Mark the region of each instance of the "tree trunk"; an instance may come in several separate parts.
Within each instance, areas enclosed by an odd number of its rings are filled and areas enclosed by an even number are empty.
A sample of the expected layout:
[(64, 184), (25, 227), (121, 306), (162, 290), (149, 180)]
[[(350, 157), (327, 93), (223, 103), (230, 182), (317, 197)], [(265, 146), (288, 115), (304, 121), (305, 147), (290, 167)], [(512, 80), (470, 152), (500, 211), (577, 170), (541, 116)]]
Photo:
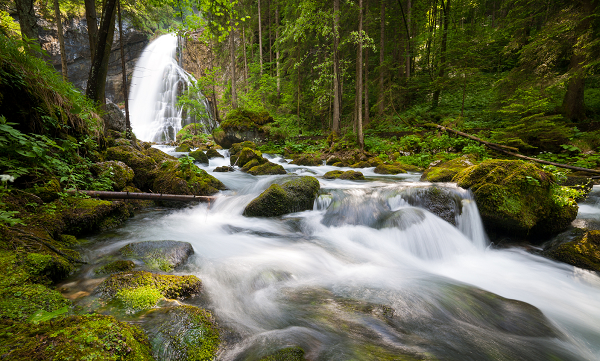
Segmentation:
[(281, 89), (281, 84), (280, 61), (280, 53), (278, 41), (279, 39), (279, 28), (280, 24), (279, 3), (278, 4), (277, 2), (275, 11), (276, 23), (275, 35), (276, 51), (276, 67), (277, 89), (277, 97), (279, 98), (280, 97)]
[[(364, 74), (363, 90), (364, 94), (364, 113), (363, 124), (364, 126), (368, 125), (370, 120), (369, 113), (370, 109), (369, 108), (369, 103), (368, 80), (369, 58), (369, 47), (365, 51)], [(368, 18), (368, 0), (365, 0), (365, 18)], [(368, 36), (368, 22), (365, 27), (365, 36)]]
[(122, 74), (123, 83), (122, 88), (123, 94), (125, 107), (126, 125), (126, 138), (131, 140), (131, 130), (129, 110), (128, 101), (128, 96), (127, 75), (125, 58), (123, 38), (121, 8), (120, 4), (122, 0), (118, 0), (118, 8), (117, 10), (118, 14), (119, 32), (120, 54), (121, 56)]
[(62, 22), (59, 4), (58, 0), (54, 0), (55, 21), (57, 25), (57, 29), (61, 58), (61, 70), (64, 81), (68, 81), (68, 77), (67, 60), (63, 33)]
[(363, 79), (363, 63), (363, 19), (363, 0), (359, 0), (359, 35), (358, 54), (357, 61), (359, 65), (357, 74), (358, 92), (357, 102), (358, 106), (357, 111), (357, 126), (358, 140), (359, 146), (361, 153), (364, 149), (364, 141), (362, 127), (362, 101)]
[[(446, 66), (447, 44), (447, 38), (449, 22), (449, 16), (450, 0), (442, 1), (443, 15), (443, 25), (444, 27), (442, 35), (441, 51), (440, 58), (440, 66), (438, 76), (438, 81), (442, 81), (445, 76)], [(432, 102), (432, 108), (436, 108), (439, 104), (440, 92), (441, 94), (440, 84), (437, 84), (436, 88), (433, 95)]]
[(270, 62), (269, 69), (269, 74), (272, 75), (272, 64), (273, 60), (272, 43), (272, 29), (271, 31), (272, 25), (270, 9), (270, 0), (267, 0), (267, 16), (269, 43), (269, 64)]
[(379, 76), (378, 99), (378, 115), (380, 118), (383, 114), (385, 106), (384, 103), (384, 56), (385, 34), (385, 4), (384, 0), (380, 0), (380, 38), (379, 61), (380, 66), (379, 69)]
[(243, 46), (244, 64), (244, 71), (245, 93), (247, 93), (248, 89), (248, 66), (246, 50), (245, 34), (245, 30), (242, 21), (242, 42)]
[(95, 55), (96, 48), (98, 36), (98, 27), (96, 7), (95, 0), (84, 0), (86, 16), (86, 20), (88, 29), (88, 36), (89, 40), (91, 60)]
[(230, 51), (231, 73), (231, 92), (232, 106), (234, 109), (237, 108), (237, 104), (236, 81), (236, 75), (235, 52), (235, 39), (234, 41), (235, 31), (233, 19), (234, 18), (230, 18), (231, 31), (230, 36)]
[(407, 41), (406, 52), (406, 63), (405, 68), (406, 66), (405, 72), (406, 78), (410, 78), (411, 76), (411, 33), (410, 29), (411, 27), (411, 23), (412, 7), (411, 0), (407, 0), (407, 13), (406, 26), (407, 32), (406, 37)]
[(262, 1), (258, 0), (258, 20), (259, 40), (259, 54), (260, 70), (260, 74), (262, 78), (263, 70), (263, 57), (262, 38), (262, 34), (261, 13), (261, 2)]
[(334, 67), (333, 78), (334, 91), (332, 125), (332, 131), (339, 135), (340, 131), (340, 119), (341, 97), (340, 77), (339, 54), (338, 48), (339, 46), (339, 0), (334, 0), (334, 22), (333, 29), (334, 33), (333, 42), (334, 42), (333, 47)]
[(96, 103), (105, 104), (104, 90), (105, 88), (108, 64), (114, 31), (116, 0), (107, 0), (104, 7), (102, 19), (98, 36), (97, 47), (89, 74), (86, 92), (87, 96)]
[[(27, 41), (28, 39), (39, 45), (39, 38), (37, 22), (34, 7), (34, 0), (15, 0), (15, 2), (19, 19), (19, 23), (23, 40)], [(41, 54), (36, 51), (31, 51), (30, 49), (30, 53), (38, 57), (41, 57)]]

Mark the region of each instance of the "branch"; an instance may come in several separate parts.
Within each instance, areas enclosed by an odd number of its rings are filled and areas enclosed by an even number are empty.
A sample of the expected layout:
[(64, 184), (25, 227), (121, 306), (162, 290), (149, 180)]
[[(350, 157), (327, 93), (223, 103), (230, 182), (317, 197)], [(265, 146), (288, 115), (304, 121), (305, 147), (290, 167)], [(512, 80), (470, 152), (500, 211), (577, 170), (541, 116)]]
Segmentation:
[(179, 195), (173, 194), (151, 193), (118, 192), (104, 191), (76, 190), (68, 190), (67, 193), (82, 193), (91, 197), (95, 197), (103, 199), (125, 199), (146, 200), (169, 201), (191, 201), (206, 202), (210, 203), (217, 198), (213, 196)]

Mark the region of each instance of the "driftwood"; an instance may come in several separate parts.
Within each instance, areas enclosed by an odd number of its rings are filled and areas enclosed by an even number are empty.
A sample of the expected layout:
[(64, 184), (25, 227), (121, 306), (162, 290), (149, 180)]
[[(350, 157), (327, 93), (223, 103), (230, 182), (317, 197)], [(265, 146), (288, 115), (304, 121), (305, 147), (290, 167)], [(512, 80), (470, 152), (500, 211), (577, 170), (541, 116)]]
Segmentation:
[(78, 190), (69, 190), (68, 193), (81, 193), (93, 197), (104, 199), (125, 199), (144, 200), (167, 201), (184, 201), (212, 202), (217, 197), (211, 196), (179, 195), (173, 194), (151, 193), (120, 192), (102, 191)]
[[(489, 148), (506, 154), (517, 158), (532, 161), (543, 164), (552, 165), (557, 167), (596, 174), (600, 174), (599, 170), (585, 168), (547, 161), (542, 160), (525, 156), (520, 154), (515, 153), (514, 151), (518, 151), (518, 149), (506, 146), (485, 141), (481, 139), (471, 135), (449, 128), (440, 125), (434, 124), (428, 124), (425, 126), (434, 127), (477, 141), (485, 145)], [(596, 176), (591, 178), (597, 178)]]

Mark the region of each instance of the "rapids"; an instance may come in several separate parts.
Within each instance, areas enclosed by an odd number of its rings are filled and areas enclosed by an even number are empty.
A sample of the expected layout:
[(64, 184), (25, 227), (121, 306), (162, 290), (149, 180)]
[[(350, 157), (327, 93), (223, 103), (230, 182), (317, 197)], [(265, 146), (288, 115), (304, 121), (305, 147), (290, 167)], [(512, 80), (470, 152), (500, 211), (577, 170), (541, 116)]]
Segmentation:
[[(98, 242), (89, 253), (90, 260), (130, 242), (149, 240), (173, 240), (191, 242), (196, 253), (180, 273), (197, 275), (204, 283), (204, 298), (188, 301), (210, 309), (230, 334), (219, 360), (257, 360), (269, 351), (288, 346), (300, 345), (310, 360), (438, 359), (451, 360), (600, 360), (600, 279), (597, 275), (529, 253), (519, 248), (495, 249), (487, 239), (476, 206), (469, 192), (450, 184), (437, 185), (457, 199), (462, 212), (456, 216), (455, 226), (418, 206), (419, 191), (433, 186), (419, 181), (419, 174), (376, 175), (372, 168), (362, 169), (368, 181), (325, 180), (321, 176), (335, 167), (309, 167), (283, 164), (289, 173), (317, 176), (321, 184), (321, 194), (315, 203), (315, 209), (272, 219), (242, 217), (244, 206), (271, 184), (291, 176), (252, 176), (238, 171), (231, 173), (212, 173), (215, 167), (229, 164), (228, 157), (213, 159), (204, 169), (222, 181), (231, 190), (223, 192), (213, 204), (200, 204), (181, 209), (155, 209), (138, 215), (120, 228), (95, 237)], [(587, 216), (600, 217), (599, 204), (592, 202), (581, 208)], [(505, 299), (527, 302), (542, 311), (544, 316), (534, 316), (526, 304)], [(172, 147), (161, 146), (161, 150), (174, 154)]]

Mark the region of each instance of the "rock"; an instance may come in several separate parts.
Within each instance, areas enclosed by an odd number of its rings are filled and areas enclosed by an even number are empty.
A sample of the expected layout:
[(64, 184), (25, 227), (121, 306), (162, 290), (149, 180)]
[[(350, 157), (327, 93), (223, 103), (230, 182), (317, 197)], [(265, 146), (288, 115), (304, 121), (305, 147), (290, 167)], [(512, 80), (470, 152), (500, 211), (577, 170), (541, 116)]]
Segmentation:
[(600, 272), (600, 231), (596, 230), (589, 231), (586, 231), (574, 240), (569, 242), (563, 243), (544, 252), (545, 255), (558, 261), (562, 262), (581, 268), (593, 271)]
[(326, 179), (334, 179), (357, 180), (365, 180), (364, 176), (361, 172), (355, 171), (347, 171), (333, 170), (335, 171), (330, 171), (324, 174), (323, 178)]
[(213, 172), (233, 172), (236, 170), (233, 167), (229, 166), (222, 166), (214, 169)]
[(333, 164), (341, 162), (341, 159), (338, 157), (334, 155), (328, 157), (326, 161), (326, 165), (333, 165)]
[(177, 161), (166, 161), (158, 168), (152, 190), (158, 193), (208, 196), (216, 193), (227, 188), (217, 179), (193, 164)]
[(566, 186), (581, 192), (581, 196), (576, 199), (578, 201), (584, 199), (590, 193), (592, 189), (594, 184), (592, 179), (588, 177), (580, 176), (567, 176), (565, 179), (558, 182), (561, 186)]
[(344, 172), (345, 171), (338, 170), (334, 170), (332, 171), (326, 172), (323, 177), (325, 179), (336, 179), (340, 177)]
[(42, 201), (47, 203), (55, 200), (59, 198), (59, 195), (62, 191), (59, 180), (56, 178), (51, 178), (47, 183), (42, 186), (36, 186), (31, 192), (39, 197)]
[(191, 146), (188, 144), (182, 144), (178, 146), (175, 149), (176, 152), (190, 152), (191, 150)]
[(356, 168), (365, 168), (372, 167), (371, 163), (367, 161), (360, 161), (358, 162), (353, 164), (349, 167)]
[(35, 315), (41, 313), (45, 314), (59, 311), (64, 308), (65, 310), (63, 313), (67, 312), (72, 303), (57, 291), (40, 284), (31, 284), (23, 283), (18, 285), (14, 285), (10, 287), (3, 287), (0, 291), (0, 313), (3, 319), (7, 319), (19, 322), (27, 323), (26, 321)]
[(531, 163), (521, 161), (499, 160), (488, 160), (465, 169), (456, 175), (453, 179), (460, 187), (471, 189), (473, 193), (483, 221), (485, 226), (500, 233), (511, 235), (535, 235), (548, 236), (559, 232), (567, 228), (576, 217), (578, 210), (578, 206), (570, 196), (572, 192), (569, 188), (556, 185), (552, 174), (546, 172)]
[(172, 160), (176, 160), (177, 158), (166, 153), (156, 148), (148, 147), (142, 151), (145, 155), (152, 158), (157, 163), (155, 164), (160, 164), (165, 161)]
[(152, 310), (144, 315), (145, 322), (143, 326), (148, 334), (150, 341), (154, 346), (152, 355), (158, 360), (167, 361), (194, 360), (215, 360), (217, 351), (220, 344), (220, 332), (215, 320), (211, 313), (204, 309), (193, 306), (186, 305)]
[(398, 165), (379, 164), (375, 169), (374, 172), (378, 174), (393, 174), (406, 173), (406, 170), (405, 170)]
[(103, 117), (104, 122), (105, 126), (105, 131), (106, 129), (113, 130), (119, 132), (125, 132), (126, 128), (126, 120), (125, 116), (122, 112), (117, 105), (111, 102), (107, 102), (105, 109), (105, 113)]
[(124, 257), (142, 261), (148, 268), (169, 272), (184, 264), (190, 255), (194, 254), (194, 250), (190, 243), (176, 241), (166, 240), (164, 241), (148, 241), (131, 243), (123, 247), (119, 250), (120, 254)]
[(92, 172), (99, 178), (105, 177), (109, 178), (112, 182), (112, 188), (116, 191), (120, 191), (133, 181), (134, 177), (134, 171), (128, 166), (124, 163), (120, 161), (107, 161), (93, 164), (91, 168)]
[(304, 361), (306, 360), (304, 356), (305, 352), (302, 348), (295, 346), (297, 347), (288, 347), (280, 350), (270, 355), (261, 358), (259, 361)]
[(200, 163), (207, 165), (209, 164), (209, 159), (205, 153), (201, 150), (198, 149), (189, 153), (189, 156), (193, 158), (194, 158), (194, 160)]
[(271, 217), (280, 216), (284, 214), (313, 209), (314, 201), (320, 188), (319, 182), (316, 178), (308, 176), (302, 176), (286, 182), (281, 185), (273, 184), (259, 196), (250, 202), (246, 207), (243, 214), (249, 217)]
[(230, 157), (232, 156), (236, 156), (242, 149), (246, 148), (250, 148), (256, 150), (256, 146), (257, 147), (255, 143), (250, 141), (245, 141), (240, 143), (236, 143), (231, 146), (229, 150)]
[(322, 219), (321, 223), (329, 227), (333, 226), (335, 227), (342, 226), (347, 224), (352, 225), (363, 225), (369, 227), (376, 227), (381, 219), (389, 215), (391, 211), (388, 205), (383, 200), (370, 197), (365, 199), (354, 197), (340, 197), (334, 193), (332, 202)]
[(292, 164), (303, 166), (319, 166), (323, 163), (322, 162), (319, 156), (315, 154), (302, 154), (294, 159), (291, 163)]
[(383, 218), (379, 223), (380, 223), (377, 228), (396, 228), (401, 230), (405, 230), (411, 226), (420, 223), (425, 220), (426, 216), (422, 209), (410, 207), (406, 207), (393, 212)]
[(104, 265), (96, 269), (95, 272), (97, 274), (110, 274), (129, 271), (133, 270), (136, 267), (134, 262), (127, 260), (117, 260)]
[(274, 121), (267, 112), (254, 112), (242, 108), (238, 108), (229, 112), (220, 126), (213, 131), (212, 135), (216, 143), (224, 148), (230, 148), (233, 144), (264, 137), (265, 133), (262, 126)]
[(467, 155), (445, 162), (435, 162), (431, 164), (429, 168), (424, 171), (421, 177), (420, 181), (437, 182), (451, 182), (454, 176), (463, 170), (476, 164), (475, 159), (472, 155)]
[(257, 176), (260, 175), (278, 175), (287, 173), (282, 165), (273, 163), (268, 161), (260, 165), (256, 165), (247, 170), (247, 173)]
[(206, 152), (206, 157), (207, 155), (208, 159), (217, 158), (224, 158), (224, 156), (215, 149), (208, 149)]
[(234, 155), (230, 156), (230, 163), (232, 166), (236, 165), (241, 168), (245, 166), (245, 164), (253, 160), (257, 160), (258, 164), (266, 163), (264, 162), (268, 161), (262, 157), (262, 153), (253, 149), (249, 148), (244, 148)]
[(121, 290), (134, 290), (143, 287), (158, 290), (163, 297), (175, 299), (179, 299), (198, 294), (201, 290), (201, 281), (195, 276), (191, 275), (187, 276), (161, 275), (143, 271), (131, 271), (112, 274), (98, 286), (97, 291), (101, 294), (103, 298), (108, 299), (115, 297)]
[(408, 202), (412, 206), (423, 208), (443, 219), (449, 223), (456, 226), (458, 217), (462, 212), (462, 197), (449, 189), (445, 188), (432, 186), (424, 188), (422, 187), (409, 189), (404, 193), (402, 194), (402, 198)]
[(106, 149), (106, 156), (107, 160), (121, 161), (130, 167), (134, 172), (134, 177), (133, 182), (135, 186), (143, 190), (148, 190), (150, 189), (155, 177), (154, 171), (158, 163), (151, 157), (136, 149), (131, 146), (117, 146)]
[(62, 211), (63, 220), (65, 225), (64, 233), (71, 234), (76, 236), (113, 228), (121, 224), (131, 216), (133, 215), (125, 202), (114, 202), (89, 198), (77, 198), (73, 197), (66, 200), (67, 205)]

